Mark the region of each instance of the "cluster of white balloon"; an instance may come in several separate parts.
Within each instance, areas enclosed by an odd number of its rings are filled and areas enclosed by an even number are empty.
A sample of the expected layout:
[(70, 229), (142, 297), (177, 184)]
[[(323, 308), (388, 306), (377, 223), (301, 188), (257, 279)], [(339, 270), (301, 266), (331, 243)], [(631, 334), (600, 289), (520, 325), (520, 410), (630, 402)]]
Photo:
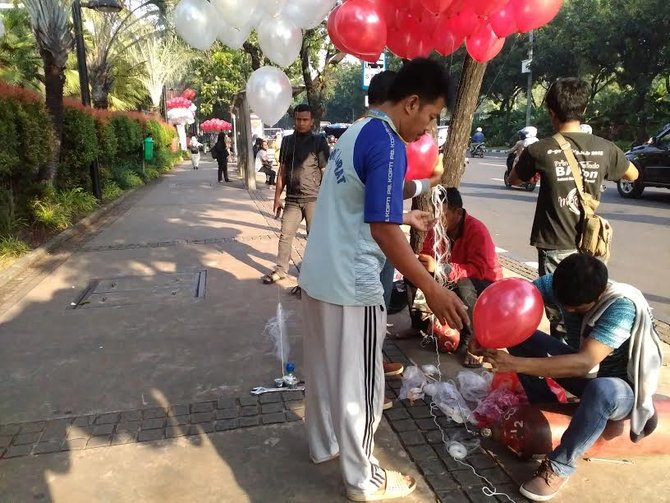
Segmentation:
[[(217, 39), (227, 46), (236, 50), (241, 48), (253, 30), (257, 32), (259, 46), (268, 59), (281, 67), (289, 67), (298, 57), (302, 43), (302, 30), (316, 27), (325, 19), (338, 0), (181, 0), (174, 10), (175, 27), (180, 36), (193, 47), (202, 50), (208, 50)], [(248, 100), (251, 108), (267, 125), (274, 125), (284, 114), (292, 101), (292, 87), (286, 74), (275, 67), (265, 66), (252, 73), (246, 87)]]

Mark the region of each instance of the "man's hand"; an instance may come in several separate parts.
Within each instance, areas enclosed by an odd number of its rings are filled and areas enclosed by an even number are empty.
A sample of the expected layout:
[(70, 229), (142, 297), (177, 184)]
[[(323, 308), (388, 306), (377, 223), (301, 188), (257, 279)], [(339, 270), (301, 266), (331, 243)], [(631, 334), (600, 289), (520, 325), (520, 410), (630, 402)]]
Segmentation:
[(434, 227), (436, 220), (433, 215), (429, 212), (418, 210), (411, 210), (410, 212), (403, 214), (403, 224), (408, 225), (419, 231), (426, 232)]
[(434, 287), (429, 290), (424, 292), (428, 306), (441, 324), (460, 330), (465, 326), (469, 325), (469, 320), (466, 306), (455, 293), (446, 288), (434, 282)]
[(494, 371), (499, 372), (517, 372), (516, 358), (505, 351), (493, 349), (485, 349), (482, 353), (484, 357), (484, 361), (490, 363), (493, 367)]
[(437, 162), (435, 166), (432, 174), (430, 178), (431, 186), (433, 187), (441, 183), (441, 179), (444, 172), (443, 154), (439, 154)]
[(417, 256), (420, 263), (425, 267), (428, 272), (432, 274), (435, 272), (437, 264), (435, 258), (431, 256), (426, 254), (421, 254)]
[(275, 218), (279, 218), (280, 214), (284, 207), (283, 203), (281, 202), (281, 198), (275, 198), (273, 208), (273, 212), (275, 216)]

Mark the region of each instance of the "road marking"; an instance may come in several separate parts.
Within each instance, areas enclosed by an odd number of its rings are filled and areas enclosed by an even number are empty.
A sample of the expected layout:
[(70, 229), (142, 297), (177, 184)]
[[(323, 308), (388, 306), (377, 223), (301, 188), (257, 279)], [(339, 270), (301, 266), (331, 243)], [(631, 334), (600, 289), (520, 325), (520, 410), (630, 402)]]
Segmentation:
[(537, 269), (538, 269), (539, 265), (538, 262), (534, 261), (526, 261), (528, 262), (524, 262), (524, 264), (532, 268)]
[(504, 179), (500, 178), (491, 178), (492, 181), (503, 182), (504, 184)]
[(495, 252), (498, 254), (503, 253), (508, 253), (508, 250), (501, 248), (496, 246), (495, 248)]
[(503, 167), (507, 166), (505, 164), (491, 163), (481, 162), (477, 164), (479, 164), (485, 166)]

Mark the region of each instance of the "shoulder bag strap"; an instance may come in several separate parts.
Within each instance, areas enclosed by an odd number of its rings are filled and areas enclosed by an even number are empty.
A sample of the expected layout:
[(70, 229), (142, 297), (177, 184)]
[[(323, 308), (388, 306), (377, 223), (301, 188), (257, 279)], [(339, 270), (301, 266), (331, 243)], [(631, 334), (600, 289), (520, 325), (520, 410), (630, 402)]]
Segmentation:
[(563, 152), (570, 167), (573, 175), (583, 209), (588, 214), (594, 214), (599, 202), (591, 197), (590, 194), (585, 194), (584, 189), (584, 182), (580, 168), (576, 158), (573, 152), (570, 144), (561, 133), (556, 133), (553, 137), (557, 142)]

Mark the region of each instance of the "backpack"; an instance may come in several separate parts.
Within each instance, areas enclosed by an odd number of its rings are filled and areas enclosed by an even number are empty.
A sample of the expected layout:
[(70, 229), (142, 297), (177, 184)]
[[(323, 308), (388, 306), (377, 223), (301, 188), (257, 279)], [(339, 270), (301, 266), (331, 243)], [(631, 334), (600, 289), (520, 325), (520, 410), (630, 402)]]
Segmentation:
[(212, 148), (210, 152), (213, 159), (217, 159), (218, 153), (218, 143), (212, 147)]
[(578, 250), (582, 253), (599, 258), (605, 262), (609, 259), (613, 234), (613, 229), (607, 220), (595, 214), (600, 202), (584, 191), (584, 182), (579, 166), (569, 143), (559, 132), (554, 137), (563, 151), (573, 174), (584, 216), (580, 232), (580, 238), (577, 244)]

